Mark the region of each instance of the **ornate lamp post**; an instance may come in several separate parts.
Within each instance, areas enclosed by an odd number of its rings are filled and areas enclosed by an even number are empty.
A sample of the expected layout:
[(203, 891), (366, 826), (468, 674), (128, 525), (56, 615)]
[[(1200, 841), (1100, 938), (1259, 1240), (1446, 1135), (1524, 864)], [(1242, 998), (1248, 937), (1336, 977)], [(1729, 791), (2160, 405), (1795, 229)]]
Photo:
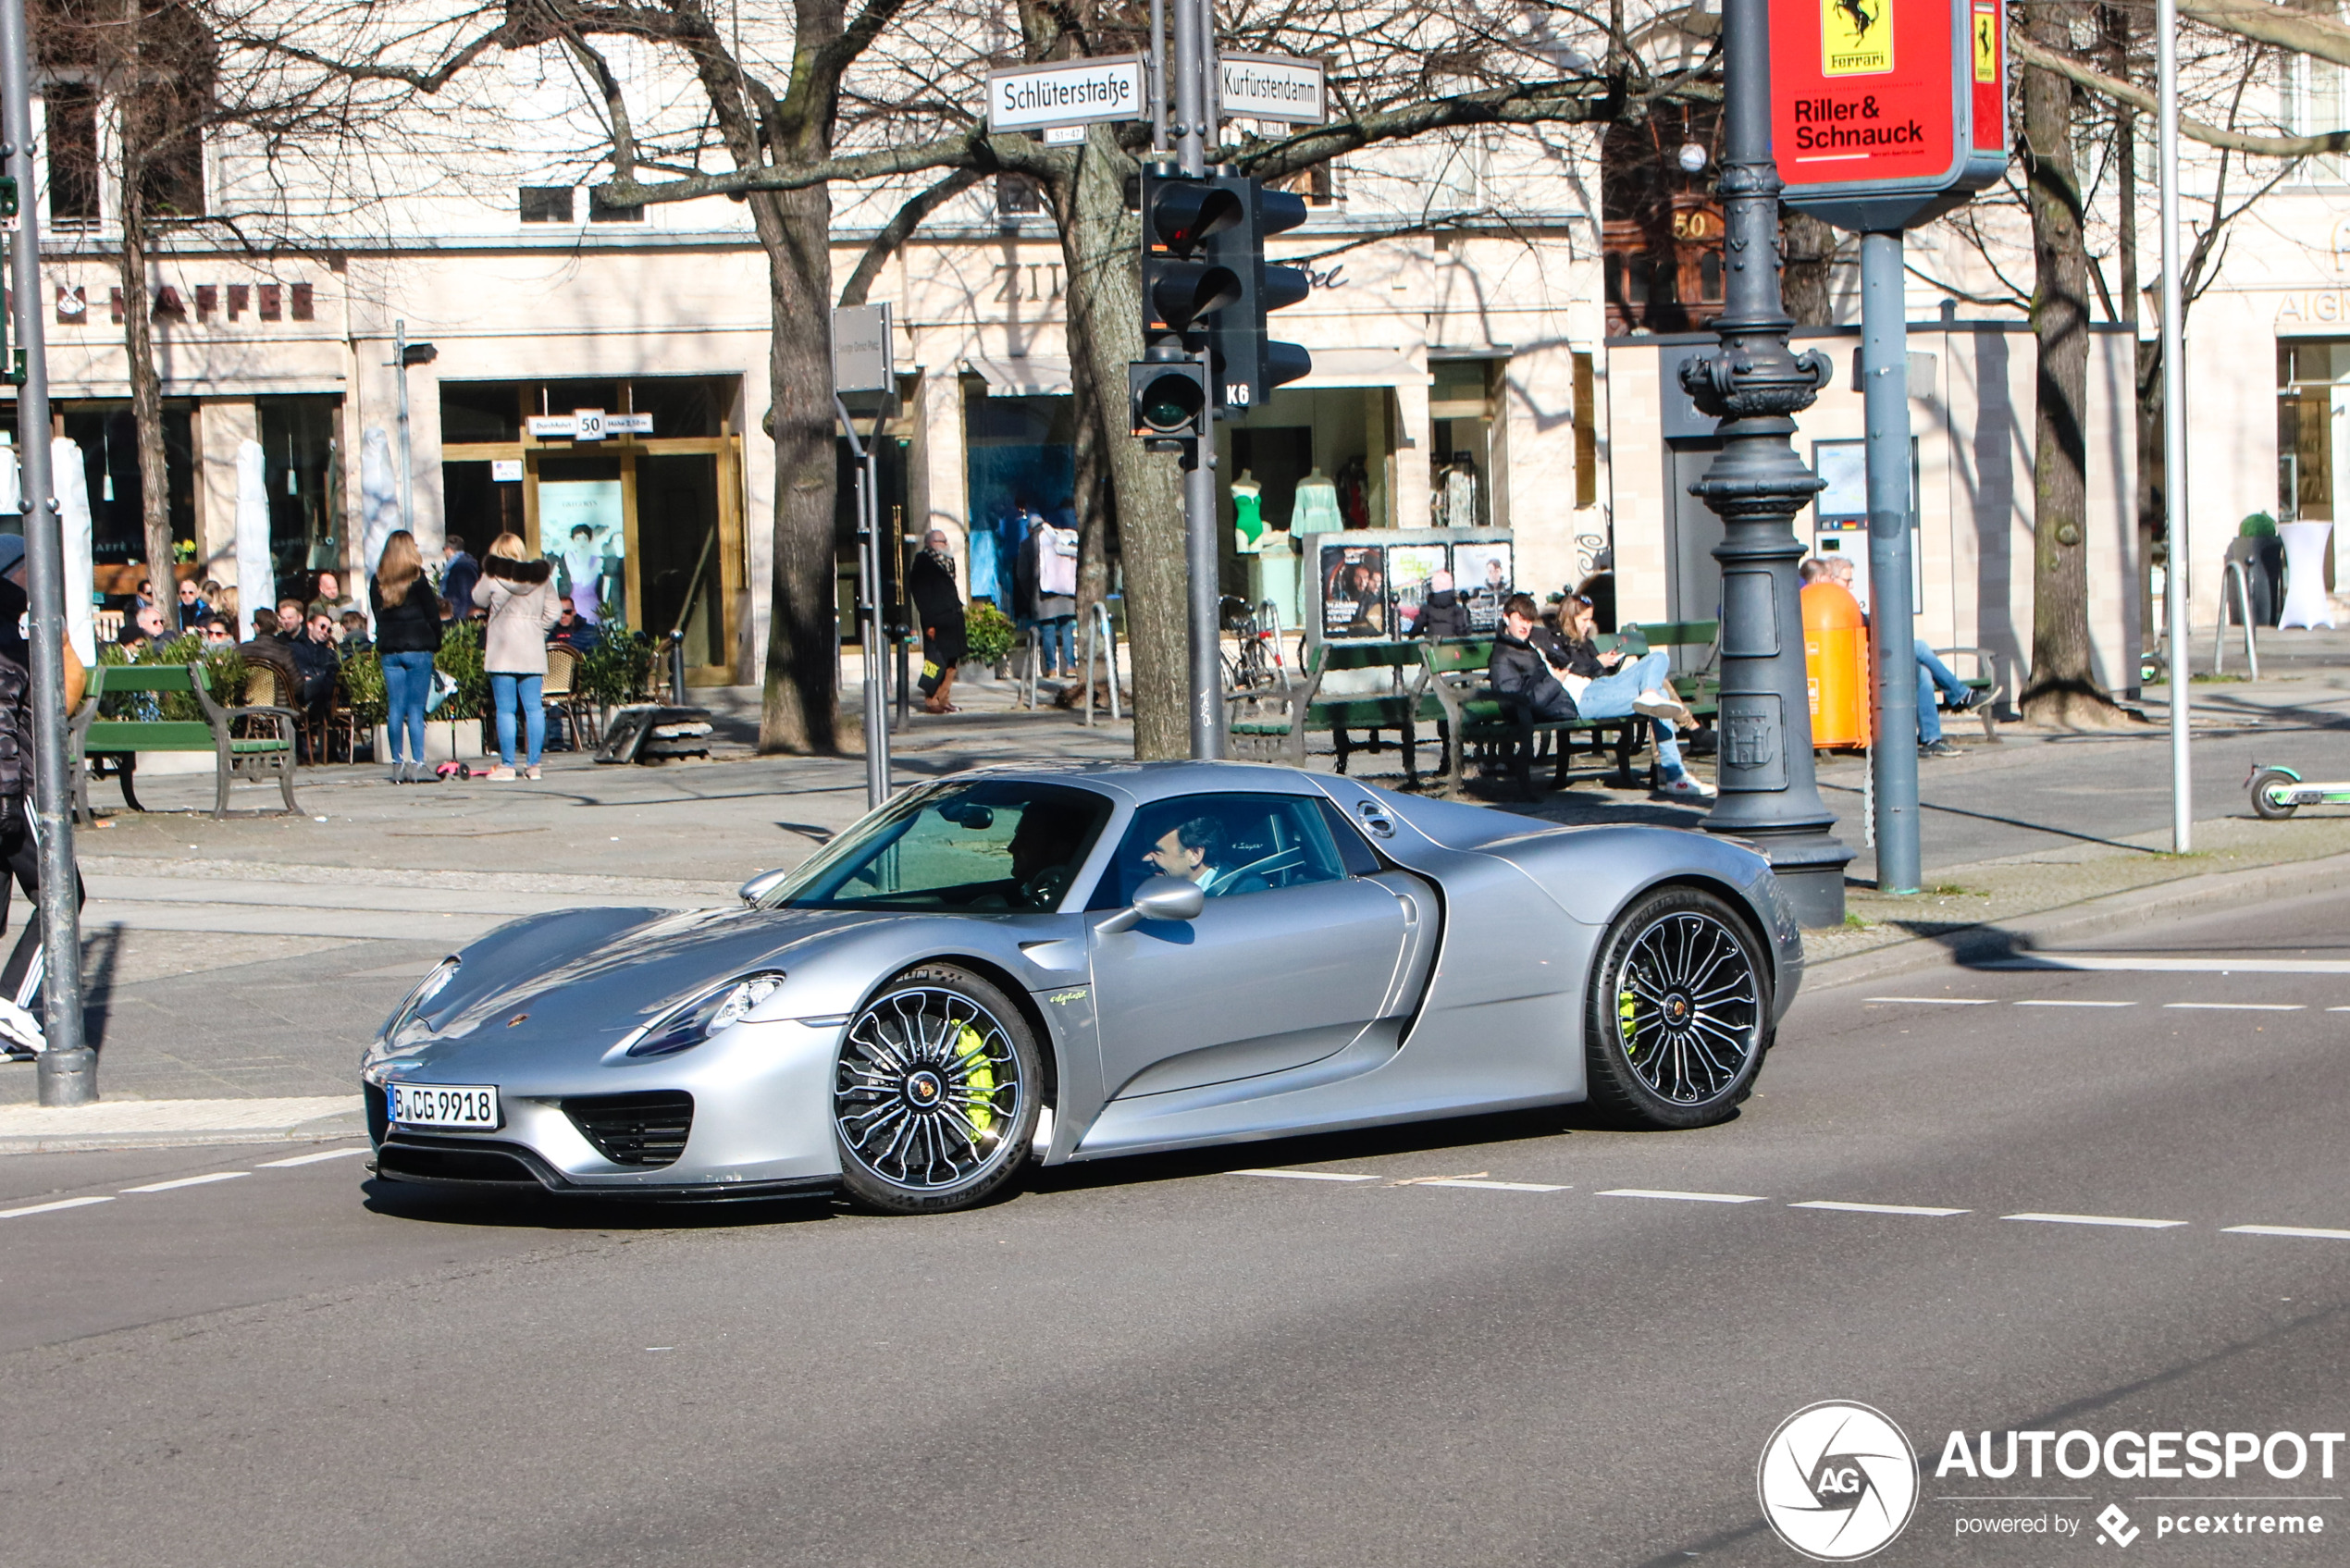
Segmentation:
[(1708, 831), (1753, 840), (1765, 851), (1806, 927), (1837, 926), (1844, 917), (1843, 870), (1853, 853), (1830, 832), (1835, 820), (1818, 794), (1813, 766), (1797, 564), (1803, 555), (1791, 519), (1823, 485), (1793, 451), (1794, 414), (1811, 404), (1832, 373), (1824, 354), (1792, 352), (1780, 289), (1778, 203), (1782, 183), (1772, 156), (1768, 0), (1725, 0), (1725, 149), (1719, 190), (1725, 213), (1727, 274), (1716, 354), (1685, 364), (1682, 382), (1701, 409), (1719, 419), (1723, 451), (1692, 489), (1725, 522), (1725, 540), (1713, 553), (1723, 569), (1719, 773), (1720, 796), (1705, 824)]

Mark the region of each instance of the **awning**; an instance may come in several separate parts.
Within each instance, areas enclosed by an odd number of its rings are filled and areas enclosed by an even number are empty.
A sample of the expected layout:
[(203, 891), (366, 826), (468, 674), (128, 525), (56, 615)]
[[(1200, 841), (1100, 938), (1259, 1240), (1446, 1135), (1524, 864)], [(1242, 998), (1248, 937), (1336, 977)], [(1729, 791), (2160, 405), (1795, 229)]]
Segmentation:
[(989, 397), (1051, 396), (1070, 395), (1073, 389), (1070, 362), (1063, 356), (1037, 354), (1007, 356), (998, 360), (972, 355), (964, 361), (966, 370), (986, 380)]

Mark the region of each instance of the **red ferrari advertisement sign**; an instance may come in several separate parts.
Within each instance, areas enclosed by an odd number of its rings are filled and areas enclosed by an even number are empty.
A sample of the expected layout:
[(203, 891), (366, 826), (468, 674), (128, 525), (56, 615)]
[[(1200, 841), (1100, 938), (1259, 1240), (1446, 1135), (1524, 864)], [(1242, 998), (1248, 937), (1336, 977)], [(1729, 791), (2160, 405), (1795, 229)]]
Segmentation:
[[(1877, 198), (1942, 198), (1941, 210), (1996, 176), (2004, 160), (2004, 42), (1998, 0), (1774, 0), (1771, 9), (1774, 154), (1790, 203), (1814, 208)], [(1823, 213), (1834, 221), (1849, 221), (1849, 211)]]

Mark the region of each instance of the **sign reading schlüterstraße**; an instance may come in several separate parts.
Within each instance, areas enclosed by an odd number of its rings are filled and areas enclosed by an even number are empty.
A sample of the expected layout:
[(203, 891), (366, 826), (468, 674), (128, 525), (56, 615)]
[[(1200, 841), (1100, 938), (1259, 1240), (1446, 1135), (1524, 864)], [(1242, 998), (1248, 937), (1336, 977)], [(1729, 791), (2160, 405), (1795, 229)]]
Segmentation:
[(990, 71), (986, 77), (987, 114), (990, 132), (1039, 130), (1047, 127), (1140, 119), (1147, 117), (1143, 60), (1139, 55), (1069, 60), (1043, 65), (1005, 68)]

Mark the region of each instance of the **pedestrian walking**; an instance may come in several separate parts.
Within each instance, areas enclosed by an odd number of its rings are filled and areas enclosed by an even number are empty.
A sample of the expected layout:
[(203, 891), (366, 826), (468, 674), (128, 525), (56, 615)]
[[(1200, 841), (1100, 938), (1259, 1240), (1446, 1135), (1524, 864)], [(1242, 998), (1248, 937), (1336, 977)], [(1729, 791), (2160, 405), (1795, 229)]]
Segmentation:
[[(38, 832), (32, 804), (34, 754), (30, 655), (21, 629), (29, 599), (22, 584), (23, 545), (19, 536), (0, 537), (0, 864), (25, 895), (28, 912), (22, 932), (0, 973), (0, 1051), (14, 1059), (30, 1059), (47, 1048), (39, 1004), (46, 970), (44, 938), (40, 912), (41, 875)], [(81, 699), (82, 670), (68, 646), (60, 649), (64, 661), (66, 710), (69, 716)], [(8, 911), (6, 880), (0, 880), (0, 932), (4, 932)], [(77, 870), (77, 904), (87, 900)]]
[(946, 532), (934, 529), (928, 534), (925, 549), (918, 553), (908, 576), (908, 589), (922, 629), (924, 662), (919, 685), (927, 713), (941, 714), (958, 710), (949, 700), (957, 667), (968, 649), (965, 608), (957, 586), (953, 558)]
[(424, 783), (428, 779), (426, 747), (426, 705), (432, 683), (434, 658), (443, 637), (442, 615), (439, 599), (423, 571), (421, 555), (411, 532), (402, 528), (389, 536), (369, 589), (387, 698), (386, 729), (394, 783)]
[(1016, 603), (1019, 615), (1034, 626), (1041, 652), (1042, 674), (1053, 677), (1075, 674), (1073, 625), (1074, 622), (1078, 537), (1075, 532), (1061, 530), (1041, 516), (1032, 513), (1028, 537), (1023, 542), (1016, 563)]
[(541, 694), (548, 668), (546, 635), (560, 614), (551, 562), (526, 560), (522, 537), (510, 532), (498, 537), (482, 559), (481, 574), (473, 590), (474, 604), (489, 611), (484, 646), (484, 665), (492, 690), (501, 762), (486, 775), (492, 782), (513, 781), (517, 775), (516, 734), (519, 718), (526, 738), (526, 759), (520, 771), (538, 780), (545, 736), (545, 715)]

